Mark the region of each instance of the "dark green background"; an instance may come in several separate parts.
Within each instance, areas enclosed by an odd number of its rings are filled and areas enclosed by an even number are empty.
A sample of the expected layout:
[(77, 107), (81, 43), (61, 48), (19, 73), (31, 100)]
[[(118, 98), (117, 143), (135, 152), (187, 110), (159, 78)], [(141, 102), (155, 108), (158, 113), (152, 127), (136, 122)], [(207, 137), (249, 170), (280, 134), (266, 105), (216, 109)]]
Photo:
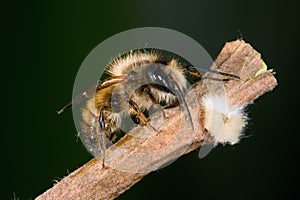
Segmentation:
[(240, 144), (233, 146), (219, 146), (203, 159), (198, 159), (196, 151), (181, 158), (171, 165), (149, 175), (124, 194), (118, 199), (280, 199), (285, 199), (292, 196), (296, 189), (295, 182), (300, 169), (296, 162), (299, 158), (299, 133), (296, 118), (299, 107), (297, 100), (299, 89), (299, 13), (299, 6), (294, 1), (263, 1), (259, 0), (245, 1), (236, 0), (224, 1), (194, 1), (168, 2), (152, 0), (147, 2), (137, 1), (109, 2), (86, 1), (83, 3), (55, 1), (41, 2), (18, 2), (2, 7), (4, 14), (1, 21), (3, 60), (1, 67), (1, 87), (2, 113), (1, 164), (2, 182), (0, 199), (12, 199), (14, 194), (21, 199), (32, 199), (52, 186), (57, 181), (92, 158), (76, 138), (76, 132), (70, 110), (58, 117), (54, 111), (71, 99), (73, 83), (78, 69), (85, 56), (100, 42), (113, 35), (128, 29), (145, 26), (156, 26), (169, 28), (185, 33), (197, 41), (215, 58), (226, 41), (234, 40), (240, 37), (240, 31), (245, 40), (258, 50), (269, 67), (275, 69), (279, 84), (276, 89), (257, 100), (248, 110), (250, 120), (246, 133), (248, 137), (242, 140)]

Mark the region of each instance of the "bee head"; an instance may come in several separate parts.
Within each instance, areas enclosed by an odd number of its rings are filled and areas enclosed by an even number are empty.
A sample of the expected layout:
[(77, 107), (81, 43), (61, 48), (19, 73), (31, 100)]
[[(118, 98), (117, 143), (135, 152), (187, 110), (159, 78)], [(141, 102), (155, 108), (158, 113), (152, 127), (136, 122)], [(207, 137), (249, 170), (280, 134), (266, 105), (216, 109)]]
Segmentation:
[(146, 77), (149, 82), (158, 84), (168, 88), (168, 86), (167, 82), (168, 78), (165, 73), (164, 73), (162, 68), (163, 66), (163, 65), (155, 63), (156, 64), (151, 64), (151, 65), (148, 69), (146, 75), (147, 73)]

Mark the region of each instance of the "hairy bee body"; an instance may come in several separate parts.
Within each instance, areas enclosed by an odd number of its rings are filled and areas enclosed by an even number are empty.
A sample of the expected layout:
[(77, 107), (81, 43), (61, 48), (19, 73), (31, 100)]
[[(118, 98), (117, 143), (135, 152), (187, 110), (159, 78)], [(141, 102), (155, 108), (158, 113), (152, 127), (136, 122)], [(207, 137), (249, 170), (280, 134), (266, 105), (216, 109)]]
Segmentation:
[[(158, 67), (163, 71), (161, 72), (165, 74), (171, 79), (178, 83), (181, 90), (185, 90), (187, 86), (187, 81), (184, 74), (184, 70), (183, 66), (178, 63), (175, 59), (167, 60), (163, 60), (158, 53), (153, 52), (147, 53), (136, 52), (128, 54), (126, 57), (114, 60), (110, 66), (108, 67), (107, 72), (112, 76), (120, 76), (124, 75), (127, 76), (134, 72), (135, 76), (128, 84), (121, 85), (128, 87), (135, 87), (139, 84), (141, 85), (147, 82), (151, 82), (151, 80), (147, 80), (146, 74), (150, 73), (154, 74), (155, 72), (151, 71), (151, 68), (155, 67), (154, 64), (162, 64)], [(167, 104), (174, 102), (176, 98), (168, 89), (164, 90), (157, 86), (152, 85), (159, 82), (152, 81), (153, 84), (149, 83), (149, 87), (154, 97), (156, 98), (157, 102), (166, 101)], [(145, 91), (143, 87), (139, 87), (133, 94), (133, 98), (136, 103), (144, 110), (149, 108), (153, 102), (149, 96)]]
[[(58, 111), (58, 115), (71, 105), (78, 104), (87, 98), (86, 105), (82, 110), (82, 116), (80, 137), (85, 146), (91, 154), (95, 156), (101, 153), (104, 167), (105, 150), (111, 145), (114, 140), (116, 132), (120, 127), (125, 116), (130, 116), (135, 123), (143, 126), (147, 126), (157, 131), (154, 127), (150, 125), (150, 119), (145, 116), (144, 112), (149, 110), (151, 106), (162, 105), (166, 107), (173, 107), (179, 105), (183, 110), (187, 117), (192, 129), (194, 129), (190, 112), (184, 97), (184, 94), (188, 86), (188, 82), (185, 75), (186, 73), (199, 80), (203, 79), (198, 69), (239, 80), (238, 76), (221, 72), (198, 66), (193, 66), (189, 65), (185, 66), (178, 61), (179, 57), (172, 58), (167, 58), (157, 51), (132, 51), (119, 57), (112, 61), (105, 71), (109, 77), (101, 81), (94, 86), (81, 93), (68, 104)], [(226, 81), (230, 79), (221, 79), (211, 78), (214, 80)]]
[[(178, 104), (177, 93), (171, 90), (174, 88), (173, 82), (178, 86), (177, 90), (185, 91), (187, 87), (187, 81), (185, 77), (184, 67), (179, 62), (174, 59), (166, 60), (162, 60), (159, 54), (154, 52), (144, 53), (138, 51), (119, 58), (113, 61), (107, 68), (106, 73), (110, 75), (109, 81), (115, 77), (122, 77), (119, 82), (110, 85), (104, 88), (100, 85), (96, 89), (95, 95), (87, 101), (86, 107), (82, 109), (82, 131), (86, 136), (88, 140), (86, 146), (90, 146), (89, 151), (95, 156), (109, 146), (111, 140), (113, 140), (115, 131), (121, 127), (122, 119), (126, 116), (131, 116), (134, 122), (143, 126), (147, 126), (150, 120), (144, 116), (143, 112), (150, 109), (151, 106), (162, 103), (171, 107)], [(99, 149), (94, 148), (98, 144)], [(98, 139), (102, 136), (102, 139)]]

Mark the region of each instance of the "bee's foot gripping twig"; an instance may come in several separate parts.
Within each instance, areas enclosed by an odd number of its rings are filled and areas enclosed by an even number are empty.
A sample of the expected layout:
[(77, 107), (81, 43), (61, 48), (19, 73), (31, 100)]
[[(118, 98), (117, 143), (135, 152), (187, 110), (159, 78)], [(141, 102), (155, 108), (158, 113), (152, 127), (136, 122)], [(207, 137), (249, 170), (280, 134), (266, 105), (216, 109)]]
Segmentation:
[(153, 131), (158, 133), (160, 131), (158, 130), (149, 123), (148, 125)]
[(105, 156), (103, 154), (102, 161), (102, 169), (105, 169), (106, 168), (105, 161)]

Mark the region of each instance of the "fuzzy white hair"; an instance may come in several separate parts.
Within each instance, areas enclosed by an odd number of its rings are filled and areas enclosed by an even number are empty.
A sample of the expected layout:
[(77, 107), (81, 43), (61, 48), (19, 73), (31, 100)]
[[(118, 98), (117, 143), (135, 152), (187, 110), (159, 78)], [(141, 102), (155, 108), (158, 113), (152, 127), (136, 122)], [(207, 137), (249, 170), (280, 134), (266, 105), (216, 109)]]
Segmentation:
[(228, 143), (232, 145), (238, 143), (241, 137), (244, 127), (246, 126), (247, 118), (244, 112), (244, 106), (237, 107), (239, 106), (231, 106), (228, 101), (224, 94), (225, 93), (218, 93), (210, 92), (203, 97), (202, 102), (204, 109), (205, 113), (204, 122), (204, 126), (213, 137), (216, 143), (224, 144)]

